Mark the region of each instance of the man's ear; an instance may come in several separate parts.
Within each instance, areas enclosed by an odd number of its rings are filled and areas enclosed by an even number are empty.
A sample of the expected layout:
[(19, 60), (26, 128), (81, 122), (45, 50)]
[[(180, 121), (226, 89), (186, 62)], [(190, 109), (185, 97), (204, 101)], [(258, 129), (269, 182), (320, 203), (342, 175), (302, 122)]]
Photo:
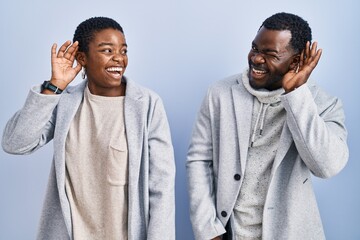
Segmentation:
[(300, 54), (296, 54), (296, 55), (292, 57), (292, 61), (290, 65), (290, 69), (292, 70), (296, 70), (298, 67), (300, 63)]
[(84, 68), (86, 65), (86, 56), (84, 52), (77, 52), (75, 56), (77, 62), (79, 62)]

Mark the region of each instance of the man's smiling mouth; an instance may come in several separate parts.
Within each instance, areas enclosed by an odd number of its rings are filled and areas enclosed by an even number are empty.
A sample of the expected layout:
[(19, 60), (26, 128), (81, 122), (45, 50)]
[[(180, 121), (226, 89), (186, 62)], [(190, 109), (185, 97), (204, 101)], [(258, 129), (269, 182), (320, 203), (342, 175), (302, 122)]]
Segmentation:
[(267, 73), (267, 71), (258, 69), (255, 69), (253, 66), (252, 69), (251, 69), (254, 74), (257, 75), (262, 75)]

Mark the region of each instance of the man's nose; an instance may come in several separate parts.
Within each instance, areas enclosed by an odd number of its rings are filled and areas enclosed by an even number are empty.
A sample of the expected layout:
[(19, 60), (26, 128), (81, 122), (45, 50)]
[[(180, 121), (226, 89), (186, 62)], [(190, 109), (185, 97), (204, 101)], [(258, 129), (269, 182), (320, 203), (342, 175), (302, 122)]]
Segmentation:
[(253, 56), (251, 57), (251, 61), (256, 64), (260, 64), (265, 63), (265, 59), (262, 53), (258, 52), (257, 53), (253, 53)]

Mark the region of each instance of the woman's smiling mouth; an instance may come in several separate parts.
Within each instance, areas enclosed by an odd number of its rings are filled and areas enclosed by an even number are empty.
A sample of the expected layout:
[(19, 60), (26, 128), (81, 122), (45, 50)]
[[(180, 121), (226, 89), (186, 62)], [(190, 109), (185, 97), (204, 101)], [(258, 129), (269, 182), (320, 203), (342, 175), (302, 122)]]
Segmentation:
[(117, 79), (121, 78), (123, 72), (123, 68), (121, 67), (110, 67), (105, 70), (113, 77)]

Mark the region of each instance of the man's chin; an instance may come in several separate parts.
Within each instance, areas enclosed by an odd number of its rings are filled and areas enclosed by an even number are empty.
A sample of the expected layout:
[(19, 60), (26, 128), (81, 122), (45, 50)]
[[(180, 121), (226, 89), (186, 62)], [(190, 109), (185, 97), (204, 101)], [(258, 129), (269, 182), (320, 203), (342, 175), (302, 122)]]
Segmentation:
[(251, 87), (255, 89), (260, 89), (265, 87), (263, 86), (264, 84), (259, 83), (250, 77), (249, 78), (249, 83)]

